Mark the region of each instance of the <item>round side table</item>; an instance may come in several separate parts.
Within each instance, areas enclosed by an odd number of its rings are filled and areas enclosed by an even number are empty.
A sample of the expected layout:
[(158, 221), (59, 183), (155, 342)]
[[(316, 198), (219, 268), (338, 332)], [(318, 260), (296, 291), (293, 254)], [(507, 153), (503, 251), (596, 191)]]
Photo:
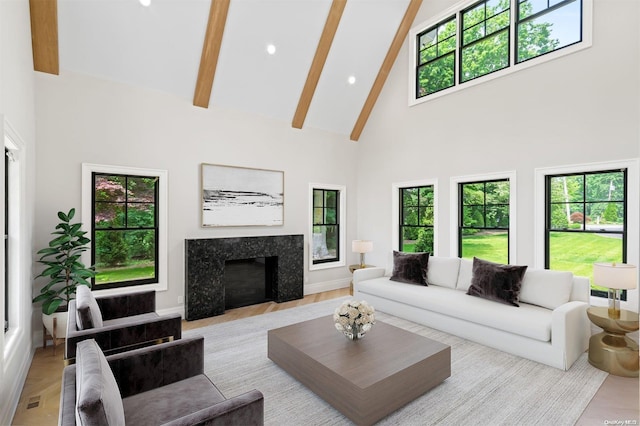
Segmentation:
[(592, 323), (604, 330), (600, 333), (591, 336), (589, 343), (589, 362), (597, 368), (617, 376), (630, 377), (638, 377), (639, 367), (639, 359), (638, 344), (625, 335), (639, 329), (638, 314), (627, 310), (621, 310), (619, 318), (609, 318), (607, 307), (588, 307), (587, 314)]

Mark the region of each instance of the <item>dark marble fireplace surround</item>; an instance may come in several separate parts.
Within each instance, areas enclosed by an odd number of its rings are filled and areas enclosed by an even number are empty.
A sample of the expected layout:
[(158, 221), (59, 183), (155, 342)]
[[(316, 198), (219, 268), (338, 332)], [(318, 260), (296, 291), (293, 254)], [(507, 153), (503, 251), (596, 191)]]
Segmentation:
[(224, 273), (225, 261), (263, 257), (277, 257), (273, 279), (273, 300), (278, 303), (303, 298), (303, 261), (304, 251), (302, 235), (283, 235), (279, 236), (268, 236), (202, 239), (185, 239), (185, 319), (194, 320), (223, 314), (225, 306), (225, 293), (222, 281)]

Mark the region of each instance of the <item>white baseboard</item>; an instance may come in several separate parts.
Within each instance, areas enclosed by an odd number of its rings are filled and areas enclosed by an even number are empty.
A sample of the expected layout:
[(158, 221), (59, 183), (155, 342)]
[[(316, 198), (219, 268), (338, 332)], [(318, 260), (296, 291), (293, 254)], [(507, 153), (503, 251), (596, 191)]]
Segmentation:
[(322, 292), (344, 288), (348, 288), (350, 286), (351, 278), (336, 279), (338, 280), (327, 281), (316, 283), (308, 284), (304, 286), (304, 295), (314, 294)]
[(168, 315), (177, 313), (180, 314), (183, 319), (185, 318), (185, 312), (184, 314), (185, 306), (183, 305), (179, 305), (173, 307), (161, 309), (157, 309), (156, 312), (160, 315)]

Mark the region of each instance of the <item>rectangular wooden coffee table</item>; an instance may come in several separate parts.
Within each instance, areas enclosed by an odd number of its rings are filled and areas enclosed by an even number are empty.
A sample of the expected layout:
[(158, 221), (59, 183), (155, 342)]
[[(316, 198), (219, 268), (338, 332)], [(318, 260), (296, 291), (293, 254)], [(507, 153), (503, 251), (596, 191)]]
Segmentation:
[(283, 369), (357, 424), (369, 426), (433, 388), (451, 375), (450, 346), (446, 345), (382, 322), (378, 321), (363, 339), (352, 342), (335, 329), (332, 316), (327, 316), (268, 331), (268, 357)]

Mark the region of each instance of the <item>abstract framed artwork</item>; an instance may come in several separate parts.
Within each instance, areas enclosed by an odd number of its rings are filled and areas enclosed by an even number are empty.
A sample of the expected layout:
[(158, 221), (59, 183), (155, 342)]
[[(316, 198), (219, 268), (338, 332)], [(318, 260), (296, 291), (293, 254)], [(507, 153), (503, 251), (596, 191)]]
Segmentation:
[(284, 172), (280, 171), (201, 163), (201, 169), (202, 227), (248, 226), (276, 226), (283, 225), (284, 217)]

